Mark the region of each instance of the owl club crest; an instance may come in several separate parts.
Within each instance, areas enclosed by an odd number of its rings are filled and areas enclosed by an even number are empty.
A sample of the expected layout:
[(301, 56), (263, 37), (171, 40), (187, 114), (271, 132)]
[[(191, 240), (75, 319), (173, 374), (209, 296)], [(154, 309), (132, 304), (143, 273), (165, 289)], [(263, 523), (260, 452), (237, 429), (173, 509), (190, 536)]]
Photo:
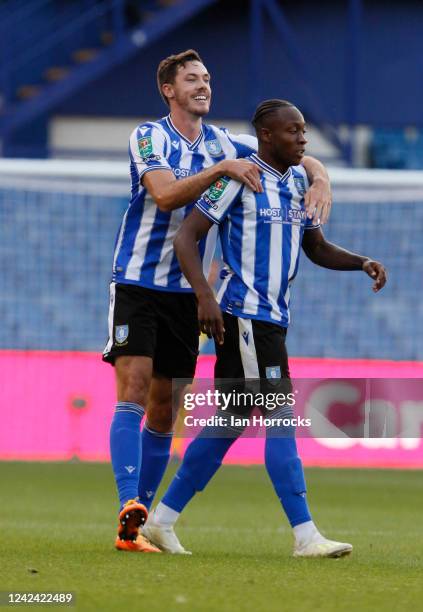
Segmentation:
[(271, 367), (266, 367), (266, 378), (269, 380), (279, 380), (281, 377), (281, 370), (280, 366), (269, 366)]
[(212, 140), (209, 140), (205, 141), (205, 145), (208, 152), (212, 157), (215, 157), (223, 155), (223, 150), (220, 142), (216, 139)]
[(115, 328), (115, 340), (117, 344), (121, 345), (126, 342), (127, 339), (129, 334), (129, 326), (127, 325), (117, 325)]
[(294, 183), (297, 190), (300, 196), (304, 196), (306, 190), (304, 178), (300, 177), (294, 177)]

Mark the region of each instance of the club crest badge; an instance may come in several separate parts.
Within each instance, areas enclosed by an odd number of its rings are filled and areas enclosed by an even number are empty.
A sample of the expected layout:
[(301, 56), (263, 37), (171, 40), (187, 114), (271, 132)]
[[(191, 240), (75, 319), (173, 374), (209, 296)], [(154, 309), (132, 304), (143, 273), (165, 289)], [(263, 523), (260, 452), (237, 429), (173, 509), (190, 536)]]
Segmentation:
[(271, 367), (266, 367), (266, 378), (269, 380), (277, 380), (281, 378), (281, 371), (280, 366), (269, 366)]
[(297, 190), (300, 196), (304, 196), (306, 189), (305, 185), (304, 178), (300, 177), (294, 177), (294, 183)]
[(212, 140), (206, 140), (205, 143), (206, 148), (209, 154), (213, 157), (215, 157), (223, 155), (223, 150), (220, 141), (216, 139)]
[(129, 333), (129, 326), (127, 325), (119, 325), (115, 327), (115, 339), (117, 344), (121, 345), (125, 343), (128, 337)]

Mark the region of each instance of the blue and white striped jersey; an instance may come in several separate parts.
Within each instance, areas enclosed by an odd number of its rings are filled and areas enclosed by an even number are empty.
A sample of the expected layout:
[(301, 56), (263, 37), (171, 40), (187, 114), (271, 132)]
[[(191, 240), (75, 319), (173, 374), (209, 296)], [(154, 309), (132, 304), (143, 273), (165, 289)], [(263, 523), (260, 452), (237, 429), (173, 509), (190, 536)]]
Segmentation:
[(253, 154), (249, 159), (257, 164), (262, 171), (263, 193), (255, 193), (239, 182), (226, 178), (216, 181), (196, 204), (199, 210), (219, 227), (223, 257), (225, 264), (222, 275), (224, 279), (217, 298), (223, 310), (238, 317), (266, 321), (288, 327), (290, 320), (289, 306), (290, 298), (290, 286), (298, 270), (300, 251), (304, 230), (320, 227), (307, 218), (304, 203), (304, 194), (308, 187), (307, 174), (302, 166), (290, 167), (283, 175)]
[[(256, 137), (246, 135), (234, 136), (223, 129), (203, 124), (201, 132), (196, 141), (191, 143), (175, 128), (169, 115), (156, 122), (148, 122), (140, 125), (132, 132), (129, 145), (130, 167), (132, 189), (130, 202), (125, 214), (116, 240), (113, 265), (113, 282), (132, 284), (159, 290), (182, 292), (193, 291), (181, 271), (173, 250), (173, 239), (183, 220), (194, 204), (187, 205), (171, 212), (161, 212), (140, 181), (145, 173), (158, 169), (167, 169), (172, 171), (177, 179), (192, 175), (224, 159), (233, 159), (247, 156), (257, 149)], [(217, 231), (199, 244), (206, 276), (213, 256), (217, 235)]]

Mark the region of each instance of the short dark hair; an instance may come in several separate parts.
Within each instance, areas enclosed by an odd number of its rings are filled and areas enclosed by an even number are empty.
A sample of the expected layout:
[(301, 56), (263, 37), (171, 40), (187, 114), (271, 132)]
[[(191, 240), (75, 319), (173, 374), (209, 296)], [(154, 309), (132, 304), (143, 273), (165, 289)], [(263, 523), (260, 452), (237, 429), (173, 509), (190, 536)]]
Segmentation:
[(267, 119), (269, 115), (276, 112), (282, 108), (291, 107), (295, 107), (295, 105), (288, 101), (279, 99), (270, 99), (262, 102), (256, 107), (255, 113), (252, 119), (252, 124), (257, 132), (263, 125), (266, 117)]
[(194, 61), (203, 62), (197, 51), (190, 49), (178, 54), (171, 55), (160, 62), (157, 72), (157, 84), (161, 96), (167, 105), (169, 105), (169, 103), (162, 91), (162, 85), (166, 83), (174, 83), (178, 68), (181, 66), (183, 67), (187, 62)]

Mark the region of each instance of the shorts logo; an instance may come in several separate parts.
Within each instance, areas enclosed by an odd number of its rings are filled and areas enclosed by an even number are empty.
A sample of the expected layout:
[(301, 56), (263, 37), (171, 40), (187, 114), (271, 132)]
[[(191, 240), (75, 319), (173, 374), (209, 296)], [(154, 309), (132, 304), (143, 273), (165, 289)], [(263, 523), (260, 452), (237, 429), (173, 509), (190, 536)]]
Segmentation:
[(305, 194), (306, 190), (304, 179), (301, 177), (295, 177), (294, 179), (294, 183), (297, 190), (300, 196), (302, 196)]
[(281, 373), (280, 366), (269, 366), (271, 367), (266, 367), (266, 378), (269, 380), (281, 379)]
[(153, 153), (152, 137), (144, 137), (140, 139), (138, 139), (138, 147), (140, 155), (143, 159), (150, 157)]
[(207, 150), (210, 155), (215, 157), (223, 154), (223, 150), (220, 142), (216, 139), (212, 140), (205, 141), (205, 145)]
[(129, 326), (127, 325), (119, 325), (115, 327), (115, 339), (117, 344), (122, 345), (127, 340), (129, 333)]
[(210, 200), (215, 201), (219, 200), (222, 196), (229, 182), (229, 181), (223, 178), (220, 178), (211, 185), (208, 192), (208, 196)]

